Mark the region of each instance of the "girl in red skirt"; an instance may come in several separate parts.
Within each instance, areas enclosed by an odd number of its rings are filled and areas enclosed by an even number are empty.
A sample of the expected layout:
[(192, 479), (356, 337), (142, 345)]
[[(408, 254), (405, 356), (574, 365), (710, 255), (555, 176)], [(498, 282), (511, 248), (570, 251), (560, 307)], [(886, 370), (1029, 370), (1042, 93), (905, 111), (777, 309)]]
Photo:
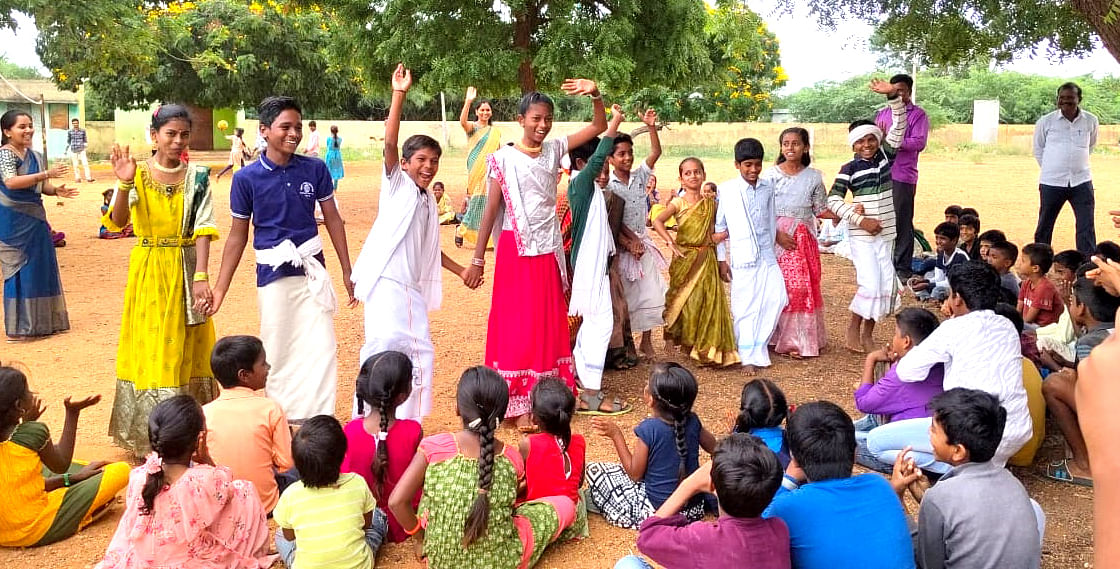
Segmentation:
[[(606, 129), (605, 108), (596, 84), (587, 79), (568, 79), (561, 87), (567, 95), (588, 95), (593, 99), (594, 114), (592, 123), (567, 137), (545, 140), (552, 127), (554, 106), (550, 98), (539, 92), (528, 93), (520, 101), (518, 119), (524, 133), (516, 145), (503, 146), (488, 157), (489, 196), (479, 230), (480, 235), (493, 234), (497, 258), (484, 364), (497, 369), (509, 386), (509, 403), (505, 418), (515, 420), (521, 430), (530, 430), (530, 391), (540, 377), (557, 377), (574, 389), (575, 383), (564, 292), (568, 284), (561, 234), (556, 211), (557, 185), (561, 159), (570, 149), (589, 141)], [(473, 289), (481, 284), (487, 240), (479, 238), (466, 283)]]

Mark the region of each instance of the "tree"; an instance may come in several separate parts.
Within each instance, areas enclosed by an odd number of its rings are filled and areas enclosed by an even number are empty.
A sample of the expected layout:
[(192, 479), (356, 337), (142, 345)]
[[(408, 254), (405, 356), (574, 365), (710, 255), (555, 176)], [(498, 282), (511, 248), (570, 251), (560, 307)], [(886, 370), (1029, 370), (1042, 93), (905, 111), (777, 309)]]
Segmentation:
[(44, 75), (39, 70), (32, 67), (26, 67), (18, 65), (7, 60), (4, 56), (0, 55), (0, 76), (10, 79), (43, 79)]
[(227, 0), (150, 4), (141, 0), (102, 0), (81, 9), (39, 1), (33, 12), (39, 28), (38, 53), (60, 87), (73, 89), (85, 82), (109, 107), (130, 108), (156, 101), (180, 101), (207, 107), (252, 107), (269, 94), (292, 94), (310, 109), (326, 112), (351, 108), (361, 103), (360, 78), (353, 69), (332, 58), (327, 48), (332, 36), (325, 15), (312, 7), (304, 9), (270, 2), (261, 3)]
[(704, 41), (705, 9), (702, 0), (382, 0), (327, 0), (325, 5), (351, 30), (341, 34), (339, 47), (368, 70), (364, 75), (375, 78), (370, 88), (384, 90), (389, 70), (400, 60), (419, 78), (419, 89), (429, 92), (475, 85), (483, 92), (501, 96), (537, 90), (539, 86), (557, 87), (565, 77), (578, 76), (593, 77), (613, 92), (633, 90), (649, 85), (686, 86), (693, 78), (709, 75), (713, 70), (712, 62), (706, 55)]
[(881, 43), (898, 52), (919, 57), (923, 62), (943, 65), (970, 64), (989, 60), (1006, 61), (1018, 53), (1033, 52), (1040, 43), (1052, 55), (1077, 55), (1090, 51), (1094, 45), (1094, 37), (1099, 38), (1115, 59), (1120, 60), (1120, 0), (959, 0), (948, 2), (937, 0), (914, 0), (903, 2), (895, 0), (778, 0), (788, 9), (805, 5), (823, 26), (832, 26), (839, 18), (852, 17), (874, 24)]

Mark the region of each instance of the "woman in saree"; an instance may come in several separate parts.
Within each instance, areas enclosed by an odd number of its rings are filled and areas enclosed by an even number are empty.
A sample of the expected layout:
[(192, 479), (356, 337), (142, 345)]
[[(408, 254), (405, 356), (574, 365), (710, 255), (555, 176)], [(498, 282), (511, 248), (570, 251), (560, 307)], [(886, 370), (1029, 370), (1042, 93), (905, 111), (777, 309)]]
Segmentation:
[[(676, 345), (687, 355), (701, 364), (722, 367), (740, 362), (730, 307), (721, 282), (714, 244), (711, 240), (717, 207), (715, 200), (701, 196), (706, 175), (703, 163), (697, 158), (685, 158), (678, 167), (683, 194), (671, 200), (653, 221), (654, 229), (668, 244), (673, 256), (669, 269), (670, 282), (665, 302), (664, 321), (664, 336), (668, 346)], [(675, 237), (668, 232), (665, 222), (674, 217), (677, 221)]]
[(0, 117), (1, 144), (0, 149), (0, 273), (3, 279), (3, 295), (5, 331), (10, 341), (46, 336), (69, 329), (68, 314), (64, 298), (55, 249), (42, 200), (43, 194), (71, 198), (78, 194), (78, 190), (50, 184), (49, 180), (64, 176), (68, 169), (64, 164), (47, 170), (43, 155), (31, 149), (34, 132), (32, 117), (24, 111), (10, 110)]
[(501, 134), (497, 128), (491, 125), (492, 105), (489, 100), (482, 100), (475, 109), (476, 121), (470, 123), (469, 112), (477, 96), (476, 87), (469, 86), (460, 116), (460, 123), (468, 137), (468, 145), (470, 149), (467, 159), (468, 178), (467, 187), (468, 204), (462, 222), (456, 230), (455, 243), (461, 247), (464, 241), (472, 245), (476, 242), (480, 225), (487, 200), (487, 156), (500, 148)]
[(209, 187), (209, 168), (198, 164), (188, 166), (180, 161), (181, 150), (189, 143), (191, 121), (185, 106), (165, 104), (152, 115), (151, 134), (157, 145), (157, 154), (139, 164), (129, 155), (127, 147), (114, 146), (110, 159), (119, 184), (112, 206), (101, 222), (112, 231), (118, 231), (131, 222), (139, 239), (131, 254), (116, 364), (117, 380), (109, 431), (115, 443), (140, 458), (149, 452), (148, 419), (152, 409), (160, 402), (185, 393), (205, 404), (217, 395), (209, 361), (215, 338), (213, 322), (206, 318), (212, 298), (207, 271), (210, 243), (218, 237)]
[(791, 238), (783, 240), (792, 247), (779, 246), (777, 253), (779, 265), (785, 282), (789, 303), (780, 316), (776, 330), (770, 342), (777, 352), (796, 358), (818, 356), (827, 341), (824, 319), (819, 246), (816, 238), (818, 224), (816, 218), (832, 219), (836, 217), (827, 209), (825, 188), (820, 170), (808, 167), (811, 162), (808, 130), (798, 127), (790, 127), (780, 134), (780, 152), (776, 164), (762, 174), (759, 181), (768, 180), (775, 189), (775, 211), (777, 218), (777, 230)]

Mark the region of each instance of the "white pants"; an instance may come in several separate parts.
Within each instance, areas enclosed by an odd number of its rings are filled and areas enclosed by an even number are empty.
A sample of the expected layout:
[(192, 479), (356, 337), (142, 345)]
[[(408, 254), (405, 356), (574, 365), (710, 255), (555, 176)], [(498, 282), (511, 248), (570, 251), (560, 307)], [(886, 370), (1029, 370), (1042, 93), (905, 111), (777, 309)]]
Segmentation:
[(334, 415), (337, 386), (337, 349), (332, 311), (327, 313), (310, 293), (304, 276), (284, 277), (257, 289), (261, 326), (260, 334), (271, 369), (265, 390), (267, 395), (281, 406), (290, 422), (298, 423), (320, 414)]
[[(583, 320), (577, 335), (573, 356), (580, 385), (586, 389), (597, 390), (601, 389), (604, 363), (614, 326), (614, 315), (610, 295), (606, 293), (605, 302), (601, 302), (591, 310), (583, 314)], [(601, 286), (606, 290), (610, 291), (609, 278), (605, 272), (601, 277), (604, 282)]]
[(731, 292), (730, 301), (739, 354), (743, 365), (765, 367), (771, 364), (768, 351), (769, 341), (776, 328), (779, 317), (789, 301), (780, 268), (774, 260), (761, 260), (752, 267), (732, 268)]
[(82, 180), (79, 176), (79, 162), (84, 168), (85, 180), (92, 180), (89, 164), (87, 157), (86, 151), (82, 149), (82, 151), (70, 153), (73, 172), (77, 183)]
[[(434, 347), (431, 340), (427, 306), (420, 291), (386, 278), (380, 278), (364, 304), (365, 332), (365, 341), (361, 349), (359, 366), (372, 356), (383, 351), (397, 351), (409, 356), (413, 366), (411, 392), (407, 400), (396, 409), (397, 419), (410, 419), (419, 421), (431, 412), (433, 383)], [(357, 399), (355, 398), (353, 415), (357, 416)]]
[(893, 264), (893, 242), (877, 237), (853, 237), (850, 241), (851, 256), (856, 272), (857, 290), (849, 307), (850, 311), (865, 319), (879, 321), (894, 312), (901, 305), (900, 288)]

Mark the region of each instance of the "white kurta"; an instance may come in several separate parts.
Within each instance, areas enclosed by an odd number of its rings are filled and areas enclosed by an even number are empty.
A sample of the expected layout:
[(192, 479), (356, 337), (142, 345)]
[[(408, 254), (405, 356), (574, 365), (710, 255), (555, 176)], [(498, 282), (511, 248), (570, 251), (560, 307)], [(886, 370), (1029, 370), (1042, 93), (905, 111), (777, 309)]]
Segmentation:
[[(409, 397), (396, 411), (397, 418), (419, 420), (430, 413), (432, 402), (434, 347), (431, 341), (428, 311), (438, 309), (441, 300), (439, 228), (435, 205), (429, 193), (423, 191), (398, 167), (389, 175), (383, 174), (378, 216), (367, 238), (353, 272), (356, 296), (364, 303), (365, 341), (360, 351), (360, 365), (376, 353), (392, 350), (408, 355), (413, 365), (412, 389)], [(356, 416), (357, 403), (355, 399), (353, 412)]]
[(715, 222), (715, 232), (729, 232), (728, 240), (717, 247), (717, 258), (721, 261), (729, 261), (732, 271), (731, 296), (730, 301), (739, 353), (743, 366), (770, 366), (769, 341), (776, 328), (778, 320), (788, 301), (785, 285), (775, 254), (776, 223), (773, 188), (766, 182), (751, 187), (741, 176), (720, 185), (719, 190), (720, 199)]

